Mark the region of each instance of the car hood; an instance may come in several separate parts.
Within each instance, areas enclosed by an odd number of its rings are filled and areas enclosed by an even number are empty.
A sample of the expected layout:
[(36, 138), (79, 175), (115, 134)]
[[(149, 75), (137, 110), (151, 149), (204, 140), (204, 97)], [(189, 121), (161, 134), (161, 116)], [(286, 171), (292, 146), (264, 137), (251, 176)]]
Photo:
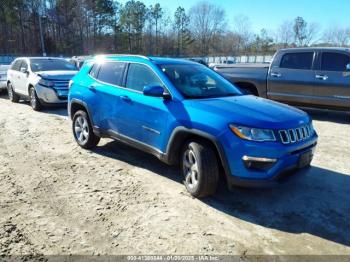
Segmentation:
[(207, 115), (210, 117), (215, 117), (221, 119), (229, 124), (230, 123), (252, 127), (261, 128), (280, 129), (296, 127), (308, 123), (310, 120), (309, 116), (303, 111), (293, 107), (270, 100), (249, 95), (244, 95), (240, 96), (219, 98), (187, 100), (185, 103), (193, 109), (188, 112), (192, 112), (202, 119)]
[(70, 80), (73, 76), (77, 74), (78, 71), (39, 71), (41, 72), (36, 72), (37, 75), (43, 78), (50, 80)]

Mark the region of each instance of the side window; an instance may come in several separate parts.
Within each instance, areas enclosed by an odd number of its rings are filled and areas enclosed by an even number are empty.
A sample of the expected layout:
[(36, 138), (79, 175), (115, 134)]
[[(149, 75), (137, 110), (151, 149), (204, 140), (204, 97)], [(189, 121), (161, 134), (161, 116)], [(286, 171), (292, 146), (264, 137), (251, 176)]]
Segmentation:
[(297, 69), (310, 70), (312, 67), (313, 60), (314, 54), (313, 52), (301, 52), (299, 53), (288, 53), (283, 56), (281, 61), (280, 68)]
[(11, 70), (19, 71), (20, 69), (20, 65), (21, 67), (22, 60), (18, 59), (20, 60), (16, 60), (13, 64), (12, 63)]
[(89, 76), (90, 74), (93, 78), (97, 78), (97, 76), (100, 66), (99, 64), (95, 63), (92, 67), (89, 73)]
[(349, 64), (350, 64), (350, 57), (347, 55), (339, 53), (326, 52), (322, 54), (321, 70), (326, 71), (337, 71), (342, 72), (346, 71), (346, 65)]
[(98, 74), (97, 79), (103, 82), (105, 82), (111, 84), (120, 86), (121, 84), (122, 79), (125, 67), (125, 63), (117, 62), (105, 62), (105, 63), (101, 65)]
[(148, 85), (156, 85), (163, 86), (163, 85), (159, 78), (146, 66), (141, 64), (131, 63), (129, 67), (126, 84), (126, 88), (132, 89), (135, 90), (140, 91), (142, 92), (144, 87)]
[(23, 69), (28, 70), (28, 64), (24, 59), (21, 64), (20, 69), (25, 68)]

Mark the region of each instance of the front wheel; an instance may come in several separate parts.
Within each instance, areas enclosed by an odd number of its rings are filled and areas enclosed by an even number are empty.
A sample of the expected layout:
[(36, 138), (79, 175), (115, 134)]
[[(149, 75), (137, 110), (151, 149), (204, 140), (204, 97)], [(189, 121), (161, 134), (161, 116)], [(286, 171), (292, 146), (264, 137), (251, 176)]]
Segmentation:
[(219, 166), (217, 157), (212, 147), (207, 143), (191, 141), (184, 146), (182, 153), (182, 170), (184, 177), (184, 183), (188, 191), (192, 196), (197, 197), (203, 197), (208, 196), (214, 194), (216, 190), (218, 185), (219, 175)]
[(99, 143), (100, 139), (100, 137), (96, 136), (93, 131), (93, 129), (91, 125), (90, 120), (86, 112), (81, 110), (78, 110), (74, 115), (73, 119), (72, 126), (74, 137), (76, 141), (79, 145), (80, 146), (85, 149), (90, 149), (94, 147)]
[(29, 92), (30, 102), (30, 106), (34, 109), (32, 110), (39, 111), (42, 109), (42, 106), (38, 98), (34, 87), (30, 87)]

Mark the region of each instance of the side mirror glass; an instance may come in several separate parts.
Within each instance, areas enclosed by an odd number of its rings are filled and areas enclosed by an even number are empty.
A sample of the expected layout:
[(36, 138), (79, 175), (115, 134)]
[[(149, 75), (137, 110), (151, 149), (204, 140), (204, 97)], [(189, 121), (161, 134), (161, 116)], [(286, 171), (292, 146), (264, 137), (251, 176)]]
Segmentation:
[(346, 67), (346, 71), (350, 71), (350, 64), (347, 64)]
[(25, 67), (21, 67), (20, 70), (20, 72), (24, 73), (28, 73), (28, 71)]
[(165, 96), (164, 88), (160, 86), (154, 85), (147, 85), (149, 86), (145, 86), (143, 90), (143, 94), (146, 96), (159, 97), (164, 97), (165, 99), (166, 94)]

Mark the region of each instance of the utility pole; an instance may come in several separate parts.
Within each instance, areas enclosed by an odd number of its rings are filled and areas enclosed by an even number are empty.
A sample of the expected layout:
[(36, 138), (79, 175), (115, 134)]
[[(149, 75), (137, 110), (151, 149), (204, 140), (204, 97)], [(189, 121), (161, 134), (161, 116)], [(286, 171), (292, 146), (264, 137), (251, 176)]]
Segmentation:
[(38, 14), (39, 16), (39, 23), (40, 39), (42, 52), (42, 56), (46, 57), (45, 46), (43, 34), (42, 25), (42, 19), (41, 21), (42, 11), (44, 10), (39, 10)]

